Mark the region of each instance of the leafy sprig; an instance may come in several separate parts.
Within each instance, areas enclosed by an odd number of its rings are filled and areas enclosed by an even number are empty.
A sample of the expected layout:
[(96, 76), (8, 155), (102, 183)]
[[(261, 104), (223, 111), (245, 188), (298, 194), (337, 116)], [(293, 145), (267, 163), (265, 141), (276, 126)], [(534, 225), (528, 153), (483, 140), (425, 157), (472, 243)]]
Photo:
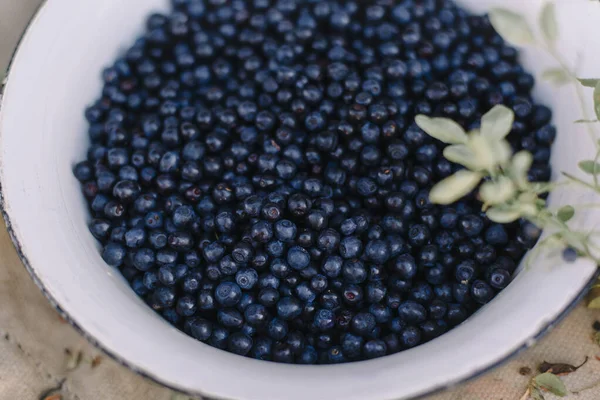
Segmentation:
[(419, 114), (415, 120), (417, 125), (429, 135), (447, 144), (443, 152), (444, 157), (450, 161), (466, 167), (436, 184), (431, 190), (429, 195), (431, 203), (442, 204), (450, 204), (476, 190), (476, 196), (482, 203), (482, 209), (490, 220), (504, 224), (523, 218), (552, 233), (543, 242), (574, 249), (580, 254), (594, 259), (592, 247), (588, 232), (581, 232), (573, 229), (566, 223), (575, 215), (575, 206), (567, 205), (555, 210), (548, 208), (545, 201), (541, 196), (556, 188), (558, 184), (543, 182), (530, 182), (527, 174), (532, 164), (533, 158), (530, 152), (520, 151), (513, 155), (506, 137), (511, 131), (514, 119), (513, 110), (499, 104), (483, 115), (480, 128), (467, 133), (456, 122), (443, 118), (432, 118)]
[[(567, 205), (557, 209), (548, 208), (543, 195), (565, 184), (576, 184), (600, 194), (600, 143), (596, 129), (600, 120), (600, 78), (579, 78), (576, 69), (572, 68), (557, 49), (560, 29), (556, 17), (556, 7), (553, 1), (547, 1), (543, 6), (538, 17), (537, 33), (522, 15), (504, 8), (494, 8), (489, 11), (489, 18), (496, 31), (508, 42), (517, 46), (535, 46), (547, 52), (556, 61), (557, 65), (542, 72), (541, 78), (557, 86), (572, 84), (582, 109), (582, 117), (574, 123), (585, 124), (596, 150), (596, 157), (578, 162), (578, 168), (584, 174), (582, 178), (563, 172), (565, 181), (555, 182), (529, 182), (527, 173), (532, 163), (533, 157), (528, 151), (520, 151), (513, 155), (506, 138), (512, 127), (514, 112), (503, 106), (496, 106), (482, 117), (480, 129), (466, 132), (452, 120), (418, 115), (415, 121), (420, 128), (431, 136), (447, 144), (443, 154), (445, 158), (466, 168), (436, 184), (430, 191), (430, 199), (433, 203), (450, 204), (474, 191), (489, 219), (498, 223), (509, 223), (522, 218), (545, 230), (547, 235), (527, 256), (528, 263), (545, 248), (563, 249), (564, 259), (572, 260), (576, 255), (588, 257), (600, 265), (597, 255), (600, 250), (590, 238), (598, 233), (579, 231), (570, 227), (568, 223), (582, 205)], [(593, 88), (594, 116), (589, 114), (585, 98), (585, 90)]]

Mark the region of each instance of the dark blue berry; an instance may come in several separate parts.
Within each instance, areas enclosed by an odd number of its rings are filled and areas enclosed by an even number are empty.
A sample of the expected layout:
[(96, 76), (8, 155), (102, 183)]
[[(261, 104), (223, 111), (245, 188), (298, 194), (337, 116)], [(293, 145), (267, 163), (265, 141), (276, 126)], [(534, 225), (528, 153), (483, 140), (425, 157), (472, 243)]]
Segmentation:
[(216, 287), (215, 292), (215, 298), (218, 303), (226, 307), (230, 307), (233, 306), (239, 302), (242, 294), (240, 287), (236, 283), (230, 282), (223, 282)]

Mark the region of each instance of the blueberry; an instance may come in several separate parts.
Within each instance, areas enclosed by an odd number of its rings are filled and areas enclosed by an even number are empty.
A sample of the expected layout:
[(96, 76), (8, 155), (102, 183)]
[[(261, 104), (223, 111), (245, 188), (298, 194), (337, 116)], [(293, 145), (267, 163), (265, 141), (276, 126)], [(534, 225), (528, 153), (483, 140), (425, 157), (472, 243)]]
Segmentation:
[(153, 293), (151, 297), (150, 303), (151, 307), (157, 310), (161, 310), (173, 306), (175, 301), (175, 294), (171, 288), (165, 287), (158, 287)]
[(480, 280), (473, 281), (471, 288), (471, 295), (473, 299), (479, 303), (484, 304), (490, 301), (494, 297), (494, 292), (492, 288), (485, 282)]
[(374, 329), (376, 325), (376, 321), (374, 316), (367, 312), (360, 312), (354, 316), (351, 323), (352, 329), (355, 333), (359, 335), (364, 336), (368, 335)]
[(186, 320), (185, 325), (185, 331), (190, 333), (193, 337), (199, 340), (204, 341), (208, 340), (211, 336), (213, 332), (213, 324), (209, 321), (205, 319), (198, 317), (193, 317)]
[(219, 284), (215, 290), (215, 298), (218, 303), (226, 307), (231, 307), (238, 303), (241, 297), (242, 293), (240, 287), (236, 283), (230, 282), (224, 282)]
[(245, 269), (237, 272), (235, 280), (241, 289), (246, 290), (250, 290), (257, 283), (258, 279), (258, 273), (253, 269)]
[(330, 256), (325, 259), (321, 267), (323, 272), (326, 276), (330, 278), (334, 278), (340, 275), (342, 270), (343, 262), (343, 258), (333, 255), (335, 256)]
[(412, 326), (408, 326), (400, 332), (399, 338), (401, 345), (405, 348), (411, 348), (416, 346), (421, 343), (422, 335), (420, 330), (416, 327)]
[(508, 235), (503, 225), (498, 224), (494, 224), (487, 229), (485, 233), (485, 237), (486, 241), (492, 245), (502, 245), (508, 243)]
[(334, 328), (335, 324), (335, 316), (332, 310), (325, 309), (321, 309), (315, 314), (314, 321), (314, 325), (318, 330), (322, 331), (326, 331)]
[(318, 354), (314, 347), (312, 346), (306, 346), (302, 352), (297, 358), (297, 362), (300, 364), (314, 364), (316, 363), (318, 358)]
[(122, 245), (115, 243), (109, 242), (104, 248), (102, 253), (102, 257), (107, 264), (111, 266), (116, 267), (121, 266), (126, 256), (126, 250)]
[(264, 305), (265, 306), (274, 306), (278, 301), (280, 297), (279, 292), (277, 289), (271, 288), (265, 288), (260, 291), (258, 295), (258, 299), (259, 303)]
[(217, 262), (222, 258), (225, 253), (225, 247), (221, 243), (217, 242), (211, 242), (205, 246), (202, 250), (203, 258), (208, 262)]
[(477, 267), (474, 261), (470, 260), (465, 260), (456, 266), (455, 275), (457, 281), (459, 282), (466, 283), (472, 281), (476, 277), (477, 271)]
[(421, 224), (414, 224), (409, 230), (409, 242), (414, 246), (422, 246), (426, 244), (430, 239), (430, 231), (425, 225)]
[(343, 353), (348, 357), (353, 358), (358, 358), (361, 354), (364, 340), (361, 336), (350, 333), (346, 333), (342, 338), (342, 343), (341, 341), (342, 349)]
[(268, 311), (266, 307), (260, 304), (250, 304), (244, 312), (244, 316), (247, 323), (253, 326), (259, 327), (264, 325), (268, 322), (269, 316)]
[(340, 243), (340, 234), (336, 230), (328, 228), (322, 231), (319, 235), (317, 242), (317, 247), (322, 250), (328, 253), (332, 253), (337, 250)]
[(565, 261), (570, 263), (575, 261), (576, 260), (578, 255), (576, 250), (574, 248), (570, 247), (567, 247), (563, 252), (562, 256)]
[(420, 304), (416, 302), (412, 301), (406, 301), (401, 303), (398, 310), (399, 317), (403, 320), (408, 323), (418, 323), (422, 322), (426, 319), (427, 313), (426, 309)]
[(248, 336), (242, 333), (238, 332), (239, 333), (234, 333), (229, 336), (228, 341), (227, 349), (231, 352), (240, 355), (245, 355), (249, 353), (251, 349), (253, 344), (252, 339)]
[(244, 321), (243, 316), (238, 310), (230, 308), (226, 308), (218, 310), (217, 315), (217, 321), (223, 326), (227, 328), (239, 328), (242, 326)]
[(367, 258), (377, 264), (384, 264), (390, 257), (388, 244), (382, 240), (372, 240), (367, 243), (365, 250), (365, 254)]
[(281, 319), (286, 320), (291, 320), (299, 316), (302, 311), (301, 305), (299, 301), (295, 298), (291, 297), (285, 297), (280, 299), (277, 305), (277, 314)]
[(257, 241), (263, 243), (270, 241), (273, 236), (273, 231), (271, 223), (267, 221), (261, 220), (252, 225), (251, 230), (251, 235), (252, 239)]
[(271, 339), (264, 337), (259, 337), (253, 341), (253, 346), (249, 355), (253, 358), (261, 360), (272, 360), (272, 347), (273, 343)]
[(267, 332), (270, 337), (274, 340), (282, 340), (287, 335), (288, 331), (288, 326), (286, 322), (276, 318), (273, 318), (268, 324), (267, 328)]
[(341, 239), (340, 244), (339, 251), (341, 256), (346, 259), (358, 257), (362, 251), (362, 241), (358, 237), (354, 236), (348, 236)]
[(497, 268), (492, 271), (489, 276), (488, 281), (490, 285), (494, 288), (500, 290), (505, 288), (511, 282), (511, 277), (510, 273), (506, 270)]
[(363, 347), (363, 352), (366, 358), (369, 359), (385, 356), (387, 352), (387, 348), (386, 344), (383, 340), (377, 339), (375, 340), (371, 340), (365, 343)]
[(134, 253), (133, 260), (133, 266), (141, 271), (147, 271), (154, 265), (156, 260), (156, 256), (154, 252), (150, 249), (146, 248), (141, 248)]
[(362, 261), (356, 259), (344, 261), (342, 268), (342, 275), (345, 281), (349, 283), (357, 284), (361, 283), (365, 281), (367, 277), (367, 271)]
[(298, 246), (294, 246), (288, 250), (287, 255), (287, 261), (290, 267), (296, 270), (301, 270), (309, 266), (310, 260), (310, 256), (308, 252), (302, 247)]
[(392, 268), (395, 273), (397, 273), (400, 278), (405, 279), (412, 279), (416, 275), (417, 271), (417, 266), (414, 258), (409, 254), (403, 254), (398, 257), (395, 261)]

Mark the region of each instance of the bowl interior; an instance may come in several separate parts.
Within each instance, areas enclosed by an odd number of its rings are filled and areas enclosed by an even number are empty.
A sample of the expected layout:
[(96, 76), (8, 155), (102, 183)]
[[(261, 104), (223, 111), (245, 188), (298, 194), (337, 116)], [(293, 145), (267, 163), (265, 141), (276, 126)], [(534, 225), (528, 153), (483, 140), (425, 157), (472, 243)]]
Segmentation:
[[(162, 320), (133, 293), (119, 273), (104, 263), (98, 252), (99, 247), (87, 229), (88, 214), (78, 184), (71, 172), (72, 165), (84, 158), (88, 143), (84, 109), (101, 91), (100, 71), (127, 47), (142, 30), (145, 16), (152, 11), (167, 10), (167, 0), (56, 0), (46, 3), (30, 26), (14, 59), (4, 94), (0, 118), (1, 146), (0, 177), (5, 215), (11, 234), (26, 265), (47, 294), (87, 336), (124, 363), (170, 386), (190, 392), (225, 398), (247, 399), (364, 398), (396, 399), (407, 398), (446, 386), (484, 370), (531, 341), (560, 315), (578, 296), (595, 274), (595, 265), (582, 260), (565, 266), (558, 257), (540, 260), (517, 276), (514, 282), (491, 303), (459, 327), (431, 342), (408, 351), (375, 360), (335, 366), (294, 366), (257, 361), (236, 356), (203, 344), (183, 334)], [(552, 159), (554, 171), (576, 171), (576, 162), (594, 152), (584, 127), (571, 124), (580, 116), (571, 88), (556, 88), (538, 83), (536, 93), (538, 100), (554, 108), (559, 133)], [(599, 48), (600, 38), (591, 32), (600, 15), (600, 9), (584, 2), (561, 2), (559, 15), (563, 27), (560, 46), (571, 59), (579, 49), (583, 50), (582, 75), (594, 75), (593, 65), (600, 65), (600, 53), (584, 50)], [(554, 64), (541, 53), (530, 49), (523, 51), (522, 59), (527, 68), (537, 73)], [(555, 205), (582, 202), (582, 192), (571, 188), (554, 194), (550, 202)], [(461, 0), (461, 5), (478, 12), (506, 2), (494, 0)], [(535, 21), (541, 0), (509, 3)], [(573, 223), (589, 229), (600, 221), (595, 210), (577, 216)], [(577, 24), (563, 24), (576, 19)]]

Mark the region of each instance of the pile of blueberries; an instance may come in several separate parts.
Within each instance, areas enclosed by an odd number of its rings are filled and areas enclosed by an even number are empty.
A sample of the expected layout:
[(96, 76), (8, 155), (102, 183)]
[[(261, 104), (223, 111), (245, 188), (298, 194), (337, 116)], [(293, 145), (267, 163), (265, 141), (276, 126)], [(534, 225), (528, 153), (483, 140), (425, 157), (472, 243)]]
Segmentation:
[(86, 160), (73, 167), (93, 215), (89, 230), (103, 244), (102, 259), (121, 272), (136, 293), (175, 327), (212, 346), (256, 359), (305, 364), (336, 363), (375, 358), (408, 349), (435, 338), (460, 323), (508, 285), (518, 262), (539, 237), (539, 229), (523, 221), (501, 226), (487, 220), (474, 194), (448, 207), (430, 204), (428, 189), (460, 168), (442, 157), (443, 144), (426, 135), (413, 121), (417, 113), (452, 118), (466, 129), (477, 128), (481, 115), (498, 103), (514, 109), (516, 119), (508, 139), (515, 150), (528, 149), (536, 160), (528, 174), (532, 181), (548, 181), (550, 148), (556, 134), (548, 107), (534, 104), (530, 93), (535, 79), (517, 62), (517, 52), (496, 34), (486, 16), (472, 16), (448, 0), (172, 0), (173, 10), (169, 15), (153, 14), (147, 20), (146, 33), (103, 73), (104, 86), (101, 97), (86, 111), (91, 143)]

